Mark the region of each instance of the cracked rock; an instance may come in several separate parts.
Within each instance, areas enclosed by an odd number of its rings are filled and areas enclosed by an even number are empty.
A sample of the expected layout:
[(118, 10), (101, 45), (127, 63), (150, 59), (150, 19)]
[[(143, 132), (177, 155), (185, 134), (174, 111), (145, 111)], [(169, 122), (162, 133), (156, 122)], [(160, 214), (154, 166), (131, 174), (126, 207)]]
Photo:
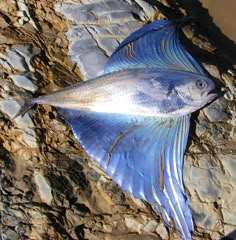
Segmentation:
[[(186, 1), (102, 0), (45, 1), (41, 0), (36, 1), (18, 0), (12, 1), (2, 0), (0, 4), (0, 41), (1, 45), (0, 60), (0, 128), (0, 162), (1, 170), (0, 177), (1, 197), (0, 204), (2, 215), (2, 239), (109, 239), (113, 240), (134, 239), (179, 239), (178, 234), (166, 229), (160, 219), (149, 210), (145, 203), (122, 192), (118, 186), (112, 182), (96, 164), (84, 154), (81, 147), (73, 136), (71, 131), (60, 118), (55, 108), (48, 106), (36, 106), (22, 117), (14, 118), (25, 98), (37, 96), (102, 74), (109, 57), (123, 39), (146, 23), (155, 19), (181, 17), (191, 12)], [(192, 115), (190, 134), (185, 155), (184, 181), (189, 197), (195, 224), (194, 240), (206, 239), (211, 240), (224, 238), (235, 239), (236, 220), (235, 198), (236, 180), (235, 176), (236, 150), (236, 115), (235, 101), (236, 97), (235, 64), (225, 57), (223, 44), (216, 47), (201, 24), (190, 24), (190, 42), (194, 43), (194, 47), (190, 47), (212, 76), (218, 78), (226, 91), (224, 95), (207, 107)], [(210, 28), (216, 27), (209, 23)], [(229, 3), (224, 7), (231, 7)]]

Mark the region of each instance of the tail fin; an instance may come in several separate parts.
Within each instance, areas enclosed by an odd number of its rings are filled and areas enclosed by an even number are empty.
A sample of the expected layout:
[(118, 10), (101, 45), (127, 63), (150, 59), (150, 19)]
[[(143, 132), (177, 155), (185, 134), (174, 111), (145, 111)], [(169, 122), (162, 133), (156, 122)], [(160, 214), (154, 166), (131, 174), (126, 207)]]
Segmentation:
[(16, 118), (20, 116), (23, 117), (26, 113), (27, 112), (31, 109), (29, 108), (32, 108), (35, 103), (36, 103), (34, 98), (28, 98), (30, 99), (25, 99), (25, 101), (23, 105), (17, 113), (14, 118)]

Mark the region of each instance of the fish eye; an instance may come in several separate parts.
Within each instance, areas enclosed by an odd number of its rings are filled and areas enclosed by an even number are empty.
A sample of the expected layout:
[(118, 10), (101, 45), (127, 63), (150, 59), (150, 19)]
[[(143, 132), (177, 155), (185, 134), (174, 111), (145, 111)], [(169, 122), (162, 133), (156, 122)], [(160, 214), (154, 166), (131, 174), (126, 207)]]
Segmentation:
[(202, 80), (197, 80), (196, 83), (197, 88), (201, 90), (205, 88), (206, 87), (206, 83)]

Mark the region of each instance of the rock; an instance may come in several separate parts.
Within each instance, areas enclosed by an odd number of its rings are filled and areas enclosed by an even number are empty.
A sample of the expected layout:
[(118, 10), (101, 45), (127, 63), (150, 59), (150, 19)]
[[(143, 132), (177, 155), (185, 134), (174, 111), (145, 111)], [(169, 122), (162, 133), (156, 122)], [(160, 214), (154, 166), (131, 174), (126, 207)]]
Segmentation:
[(18, 239), (18, 235), (15, 231), (10, 228), (6, 228), (8, 229), (3, 229), (2, 234), (3, 239), (6, 240), (16, 240)]
[(18, 9), (17, 15), (20, 17), (18, 21), (20, 25), (22, 25), (28, 22), (37, 30), (38, 30), (38, 29), (35, 22), (32, 17), (31, 17), (29, 8), (28, 7), (28, 0), (18, 0), (16, 1), (19, 11)]
[(3, 216), (2, 224), (3, 224), (10, 227), (14, 227), (18, 225), (19, 223), (18, 218), (13, 215), (7, 215), (7, 214)]
[(211, 122), (219, 122), (223, 121), (225, 122), (231, 119), (231, 114), (226, 110), (228, 105), (227, 101), (222, 98), (221, 98), (219, 99), (218, 99), (212, 103), (207, 107), (203, 109), (204, 112), (208, 118)]
[(218, 68), (217, 67), (217, 66), (211, 64), (203, 63), (204, 68), (206, 69), (209, 74), (210, 72), (210, 75), (218, 79), (220, 78), (220, 73)]
[[(126, 37), (130, 33), (140, 28), (141, 24), (137, 21), (137, 17), (143, 20), (149, 19), (150, 17), (154, 15), (157, 10), (154, 6), (143, 1), (132, 2), (120, 1), (113, 1), (100, 1), (86, 5), (81, 5), (81, 3), (69, 4), (61, 3), (56, 6), (56, 10), (75, 22), (78, 26), (71, 28), (66, 35), (70, 43), (68, 56), (69, 55), (73, 61), (77, 63), (85, 79), (89, 79), (101, 75), (110, 55), (118, 45), (118, 42)], [(90, 24), (84, 25), (85, 22)]]
[(21, 74), (16, 74), (10, 75), (10, 76), (14, 82), (17, 86), (23, 88), (32, 92), (34, 92), (38, 89), (37, 85), (32, 82), (32, 78), (34, 82), (35, 80), (36, 82), (35, 76), (31, 73), (25, 73)]
[(226, 85), (229, 89), (231, 93), (235, 96), (236, 92), (236, 86), (234, 77), (228, 74), (222, 74), (222, 76), (221, 76), (224, 81)]
[(228, 101), (233, 101), (234, 99), (234, 95), (229, 91), (228, 91), (224, 94), (224, 98)]
[[(218, 224), (219, 221), (224, 221), (231, 224), (235, 224), (236, 222), (233, 212), (235, 212), (234, 204), (232, 204), (234, 198), (236, 197), (233, 191), (235, 189), (236, 185), (234, 181), (230, 180), (234, 170), (234, 160), (236, 163), (236, 158), (234, 155), (228, 156), (219, 155), (218, 157), (223, 165), (223, 169), (221, 165), (215, 165), (216, 163), (209, 158), (209, 155), (200, 155), (198, 154), (195, 160), (188, 157), (185, 162), (185, 171), (189, 178), (186, 177), (186, 174), (184, 180), (189, 192), (191, 196), (191, 207), (193, 210), (193, 215), (195, 223), (200, 227), (206, 230), (211, 230), (218, 231), (223, 235), (222, 228)], [(197, 166), (192, 164), (197, 158)]]
[[(214, 180), (217, 178), (217, 174), (222, 175), (219, 177), (223, 177), (224, 175), (220, 170), (220, 168), (212, 165), (211, 160), (208, 154), (198, 154), (197, 157), (198, 164), (199, 165), (195, 166), (191, 164), (195, 161), (194, 160), (190, 160), (191, 158), (186, 159), (185, 170), (188, 174), (188, 178), (185, 178), (185, 183), (188, 187), (189, 193), (190, 191), (191, 196), (198, 195), (195, 197), (199, 197), (202, 202), (213, 202), (217, 200), (217, 197), (221, 196), (220, 195), (220, 191), (219, 186), (216, 185)], [(191, 169), (186, 169), (189, 168)]]
[(224, 236), (227, 236), (227, 239), (231, 240), (235, 240), (235, 236), (236, 238), (235, 233), (235, 226), (225, 224), (224, 227)]
[(143, 228), (144, 231), (150, 233), (155, 231), (158, 225), (158, 223), (156, 221), (152, 220), (150, 220)]
[(202, 137), (202, 136), (207, 134), (208, 133), (210, 128), (209, 123), (206, 118), (203, 112), (201, 110), (199, 113), (198, 119), (198, 123), (197, 121), (195, 132), (198, 137)]
[(35, 170), (34, 176), (36, 184), (37, 185), (41, 200), (49, 205), (50, 205), (53, 199), (52, 192), (51, 194), (51, 189), (45, 178), (40, 172), (36, 171)]
[[(20, 105), (16, 101), (12, 99), (13, 100), (4, 100), (0, 102), (0, 107), (1, 111), (5, 113), (12, 118), (16, 115), (20, 108)], [(25, 121), (29, 122), (29, 117), (28, 120), (26, 116), (26, 118), (27, 120)]]
[[(28, 114), (27, 112), (23, 117), (20, 117), (20, 116), (15, 119), (15, 121), (18, 125), (19, 129), (16, 129), (15, 132), (17, 132), (19, 136), (18, 139), (20, 141), (24, 144), (27, 144), (27, 146), (33, 148), (38, 148), (36, 134), (34, 130), (30, 128), (34, 127), (34, 125), (31, 119)], [(0, 101), (0, 110), (8, 115), (9, 117), (14, 118), (18, 112), (20, 108), (20, 105), (14, 100), (2, 100), (4, 101)]]
[(208, 231), (206, 230), (211, 230), (216, 229), (217, 226), (219, 221), (221, 221), (221, 217), (219, 212), (215, 211), (213, 204), (205, 203), (200, 203), (197, 201), (192, 201), (191, 206), (191, 207), (193, 211), (193, 216), (194, 220), (198, 227), (200, 227), (205, 230), (206, 233)]
[(5, 56), (1, 56), (5, 59), (0, 61), (6, 61), (8, 65), (4, 64), (8, 67), (5, 68), (9, 69), (9, 65), (11, 69), (15, 69), (23, 72), (26, 71), (34, 71), (34, 69), (31, 63), (32, 58), (40, 53), (40, 50), (31, 46), (17, 45), (15, 45), (11, 48), (6, 49), (6, 53)]
[(168, 239), (168, 234), (167, 230), (163, 224), (159, 224), (156, 229), (156, 231), (161, 238), (162, 239)]
[[(150, 1), (110, 0), (103, 1), (99, 0), (63, 1), (56, 3), (52, 1), (18, 1), (0, 1), (0, 41), (1, 45), (0, 62), (0, 119), (0, 143), (1, 187), (2, 237), (4, 239), (144, 239), (168, 239), (169, 235), (161, 220), (157, 219), (142, 201), (135, 199), (124, 193), (86, 156), (68, 128), (60, 118), (55, 109), (47, 106), (36, 108), (22, 118), (14, 118), (24, 97), (31, 97), (28, 91), (37, 96), (56, 88), (77, 82), (82, 78), (91, 78), (101, 74), (109, 56), (125, 37), (151, 20), (166, 17), (174, 17), (172, 10), (176, 13), (188, 12), (180, 1), (158, 0), (159, 11)], [(206, 62), (205, 66), (212, 75), (221, 79), (228, 91), (219, 99), (192, 116), (191, 132), (186, 153), (184, 175), (185, 185), (188, 192), (196, 228), (193, 239), (205, 239), (210, 240), (219, 239), (224, 236), (234, 239), (236, 225), (235, 212), (235, 161), (235, 135), (236, 118), (234, 101), (236, 92), (235, 75), (232, 67), (234, 63), (229, 63), (209, 41), (203, 34), (200, 26), (194, 25), (195, 31), (190, 34), (195, 46), (203, 48), (195, 54)], [(169, 229), (173, 239), (180, 238)]]
[(126, 216), (125, 219), (125, 224), (128, 229), (132, 232), (136, 232), (140, 233), (143, 226), (140, 222), (133, 218), (133, 216)]

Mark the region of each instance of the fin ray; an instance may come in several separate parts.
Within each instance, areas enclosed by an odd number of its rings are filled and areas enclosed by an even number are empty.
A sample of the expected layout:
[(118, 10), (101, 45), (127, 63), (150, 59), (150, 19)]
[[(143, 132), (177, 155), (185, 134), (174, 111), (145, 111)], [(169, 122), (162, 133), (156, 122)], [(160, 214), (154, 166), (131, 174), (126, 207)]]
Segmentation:
[[(184, 116), (167, 120), (159, 118), (130, 116), (125, 115), (101, 113), (91, 113), (65, 109), (60, 109), (60, 113), (71, 127), (77, 140), (79, 140), (85, 150), (113, 179), (122, 189), (134, 195), (134, 197), (142, 199), (150, 203), (157, 211), (161, 213), (166, 223), (170, 225), (170, 218), (174, 221), (177, 230), (190, 237), (193, 229), (191, 214), (188, 204), (188, 199), (183, 187), (182, 176), (184, 151), (186, 146), (189, 126), (189, 115)], [(172, 171), (174, 167), (177, 171)]]
[(182, 45), (179, 38), (179, 33), (180, 27), (172, 21), (168, 20), (159, 20), (147, 25), (133, 33), (123, 41), (110, 57), (108, 63), (105, 67), (105, 73), (116, 71), (122, 69), (132, 68), (151, 67), (165, 69), (188, 71), (197, 73), (205, 75), (203, 69), (185, 49)]

